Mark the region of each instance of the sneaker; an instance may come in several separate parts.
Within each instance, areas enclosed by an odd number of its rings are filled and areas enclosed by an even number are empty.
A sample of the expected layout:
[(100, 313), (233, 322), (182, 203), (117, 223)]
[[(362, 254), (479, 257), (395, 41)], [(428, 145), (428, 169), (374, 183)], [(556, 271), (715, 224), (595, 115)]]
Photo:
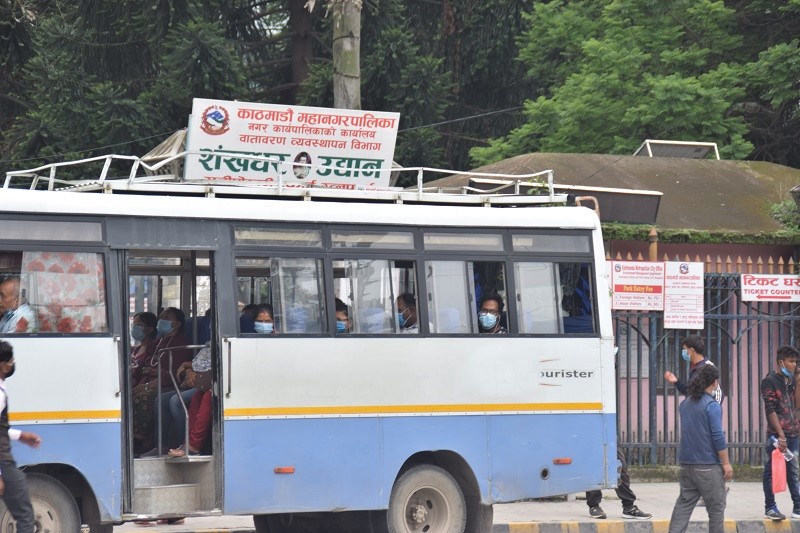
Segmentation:
[(652, 514), (641, 511), (636, 505), (627, 510), (623, 509), (622, 517), (628, 519), (639, 519), (643, 520), (652, 518)]
[(778, 511), (777, 507), (773, 507), (765, 512), (765, 517), (770, 519), (774, 521), (782, 521), (787, 517)]
[(792, 510), (791, 518), (800, 518), (800, 509), (795, 508), (795, 509)]
[(599, 519), (606, 519), (607, 517), (606, 513), (605, 513), (599, 505), (597, 505), (590, 508), (590, 515), (592, 518)]

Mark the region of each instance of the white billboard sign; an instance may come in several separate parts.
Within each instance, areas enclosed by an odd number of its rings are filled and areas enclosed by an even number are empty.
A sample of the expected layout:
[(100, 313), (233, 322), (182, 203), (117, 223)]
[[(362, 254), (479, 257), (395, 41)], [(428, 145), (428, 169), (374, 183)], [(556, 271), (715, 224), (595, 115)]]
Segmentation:
[[(267, 104), (202, 99), (194, 99), (187, 135), (187, 151), (198, 151), (203, 154), (186, 156), (184, 179), (211, 183), (278, 184), (279, 176), (286, 187), (324, 187), (340, 189), (379, 189), (388, 187), (400, 115), (396, 113)], [(243, 156), (256, 156), (261, 160), (249, 159)]]
[(665, 270), (663, 262), (619, 261), (612, 261), (612, 282), (613, 292), (612, 305), (613, 309), (630, 310), (664, 310), (664, 274)]
[(800, 302), (800, 275), (747, 274), (741, 274), (740, 283), (742, 301), (771, 301)]
[(700, 262), (666, 262), (664, 308), (664, 327), (668, 329), (689, 329), (700, 330), (704, 329), (704, 264)]

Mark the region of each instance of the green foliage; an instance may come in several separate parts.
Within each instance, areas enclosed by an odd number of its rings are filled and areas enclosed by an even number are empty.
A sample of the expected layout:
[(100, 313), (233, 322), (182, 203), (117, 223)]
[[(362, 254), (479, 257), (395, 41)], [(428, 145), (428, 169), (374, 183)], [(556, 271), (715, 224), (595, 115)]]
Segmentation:
[(794, 200), (790, 199), (771, 206), (771, 214), (774, 219), (791, 230), (800, 231), (800, 208)]
[[(789, 244), (794, 245), (800, 242), (800, 229), (796, 228), (776, 231), (775, 232), (750, 234), (731, 231), (721, 231), (717, 232), (685, 229), (673, 229), (657, 228), (659, 242), (663, 243), (678, 244), (760, 244), (764, 245), (781, 244)], [(613, 223), (602, 223), (603, 240), (618, 240), (647, 241), (649, 232), (654, 228), (650, 225), (644, 225)]]

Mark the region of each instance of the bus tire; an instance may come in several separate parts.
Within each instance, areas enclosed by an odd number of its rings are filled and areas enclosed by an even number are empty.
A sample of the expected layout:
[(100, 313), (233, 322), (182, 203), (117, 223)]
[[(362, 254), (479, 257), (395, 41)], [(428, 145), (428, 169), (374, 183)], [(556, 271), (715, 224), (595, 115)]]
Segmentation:
[(424, 531), (428, 533), (465, 533), (467, 515), (465, 499), (460, 487), (452, 475), (443, 469), (434, 465), (423, 464), (414, 467), (405, 472), (395, 483), (391, 492), (387, 514), (387, 522), (389, 533), (410, 533), (414, 531)]
[[(27, 483), (34, 512), (35, 530), (40, 531), (79, 532), (81, 528), (80, 514), (74, 498), (65, 486), (57, 480), (47, 475), (33, 473), (27, 475)], [(16, 523), (4, 503), (0, 500), (0, 531), (9, 531), (13, 529), (9, 526)]]

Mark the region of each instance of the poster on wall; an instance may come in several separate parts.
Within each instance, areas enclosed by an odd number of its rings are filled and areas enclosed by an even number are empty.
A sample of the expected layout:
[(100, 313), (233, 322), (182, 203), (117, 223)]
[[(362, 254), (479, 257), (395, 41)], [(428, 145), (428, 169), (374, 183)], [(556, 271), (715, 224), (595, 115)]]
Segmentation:
[(622, 310), (664, 310), (664, 278), (665, 268), (663, 262), (621, 261), (612, 261), (612, 308)]
[(765, 301), (800, 302), (800, 275), (747, 274), (741, 274), (740, 280), (741, 296), (742, 301)]
[(685, 329), (704, 330), (704, 264), (700, 262), (673, 262), (665, 262), (664, 328), (669, 329)]
[(187, 135), (187, 151), (201, 151), (201, 155), (186, 156), (184, 178), (188, 181), (200, 181), (211, 184), (228, 183), (275, 185), (281, 184), (288, 187), (317, 187), (355, 190), (388, 188), (400, 115), (396, 113), (253, 103), (202, 99), (194, 99)]

